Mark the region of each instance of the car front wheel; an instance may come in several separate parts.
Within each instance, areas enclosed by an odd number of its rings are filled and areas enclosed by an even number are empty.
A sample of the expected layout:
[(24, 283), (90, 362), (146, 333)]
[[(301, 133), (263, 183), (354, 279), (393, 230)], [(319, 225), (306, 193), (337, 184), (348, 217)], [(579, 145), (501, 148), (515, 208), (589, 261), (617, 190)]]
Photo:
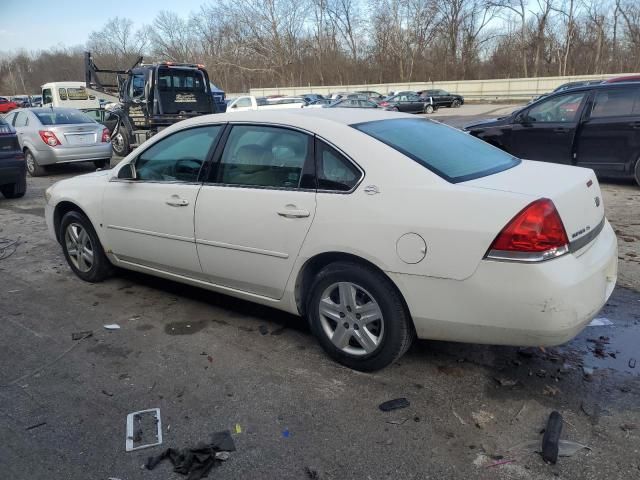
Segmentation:
[(76, 211), (71, 211), (64, 215), (60, 225), (60, 239), (65, 257), (69, 265), (76, 275), (83, 280), (92, 283), (101, 282), (113, 273), (113, 267), (107, 258), (95, 231), (91, 223), (86, 216)]
[(386, 367), (402, 356), (410, 346), (415, 336), (413, 325), (399, 293), (387, 277), (372, 268), (349, 262), (337, 262), (329, 265), (319, 272), (311, 288), (307, 311), (312, 330), (327, 353), (336, 361), (348, 367), (363, 371), (374, 371)]
[(454, 99), (451, 105), (452, 108), (457, 108), (461, 106), (460, 100), (456, 99)]

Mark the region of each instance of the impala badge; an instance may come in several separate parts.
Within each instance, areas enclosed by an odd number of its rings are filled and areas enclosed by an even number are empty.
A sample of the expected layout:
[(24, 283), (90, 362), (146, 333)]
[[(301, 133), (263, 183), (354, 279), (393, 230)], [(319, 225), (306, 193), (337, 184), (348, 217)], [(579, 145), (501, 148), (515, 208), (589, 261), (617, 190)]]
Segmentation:
[(600, 198), (596, 196), (594, 199), (596, 207), (599, 207), (600, 205)]
[(372, 195), (380, 193), (380, 192), (377, 186), (373, 185), (369, 185), (364, 188), (364, 192), (369, 195)]

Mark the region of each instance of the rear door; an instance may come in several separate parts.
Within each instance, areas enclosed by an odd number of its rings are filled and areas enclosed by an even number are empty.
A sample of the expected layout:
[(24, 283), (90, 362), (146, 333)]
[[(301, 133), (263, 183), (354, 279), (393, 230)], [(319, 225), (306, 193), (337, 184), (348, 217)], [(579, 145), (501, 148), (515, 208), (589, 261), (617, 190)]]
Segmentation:
[(594, 169), (599, 173), (619, 176), (631, 172), (634, 165), (640, 154), (640, 85), (602, 89), (596, 90), (593, 101), (588, 107), (589, 111), (587, 117), (580, 127), (576, 141), (576, 165)]
[(315, 216), (316, 204), (315, 177), (313, 155), (313, 137), (304, 132), (283, 127), (244, 124), (232, 126), (218, 162), (214, 165), (208, 182), (204, 184), (198, 196), (195, 215), (195, 232), (198, 255), (206, 280), (218, 285), (271, 298), (281, 298), (299, 251)]
[(518, 114), (512, 127), (510, 152), (521, 158), (564, 164), (572, 164), (573, 143), (580, 117), (590, 91), (582, 90), (581, 91), (559, 95), (543, 100)]

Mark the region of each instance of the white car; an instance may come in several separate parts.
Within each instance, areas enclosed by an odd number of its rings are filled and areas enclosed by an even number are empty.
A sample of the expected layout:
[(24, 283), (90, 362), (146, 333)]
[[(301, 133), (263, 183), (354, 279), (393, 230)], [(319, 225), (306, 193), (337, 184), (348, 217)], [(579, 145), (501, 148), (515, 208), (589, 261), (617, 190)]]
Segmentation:
[(227, 113), (262, 110), (284, 109), (301, 108), (307, 105), (304, 99), (300, 97), (282, 97), (272, 98), (249, 96), (241, 96), (230, 101), (227, 108)]
[(518, 159), (469, 135), (439, 123), (403, 114), (364, 109), (303, 109), (210, 115), (182, 121), (151, 138), (112, 169), (63, 180), (46, 190), (46, 218), (51, 236), (60, 242), (72, 270), (82, 279), (93, 283), (105, 279), (115, 265), (239, 297), (306, 317), (320, 343), (335, 360), (358, 370), (376, 370), (389, 364), (406, 352), (414, 337), (478, 343), (538, 346), (560, 344), (574, 337), (597, 313), (610, 296), (617, 278), (617, 241), (605, 217), (599, 185), (592, 170)]

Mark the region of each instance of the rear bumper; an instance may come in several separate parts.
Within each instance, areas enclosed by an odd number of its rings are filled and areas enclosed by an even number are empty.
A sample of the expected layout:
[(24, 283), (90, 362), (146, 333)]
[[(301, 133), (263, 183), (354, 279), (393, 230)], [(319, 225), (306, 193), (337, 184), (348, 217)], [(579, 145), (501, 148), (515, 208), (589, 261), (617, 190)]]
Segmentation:
[(600, 235), (581, 251), (538, 264), (527, 264), (482, 260), (474, 275), (462, 281), (389, 273), (404, 295), (412, 315), (419, 338), (477, 343), (530, 346), (548, 346), (561, 344), (572, 339), (586, 326), (605, 304), (612, 292), (617, 279), (617, 241), (611, 225), (607, 221)]
[(26, 175), (26, 164), (24, 159), (4, 159), (0, 158), (0, 185), (15, 184), (21, 182)]
[(111, 143), (107, 142), (99, 145), (86, 146), (69, 148), (70, 147), (53, 147), (33, 152), (36, 159), (39, 165), (47, 165), (59, 163), (90, 161), (106, 159), (110, 159), (112, 154), (111, 147)]

